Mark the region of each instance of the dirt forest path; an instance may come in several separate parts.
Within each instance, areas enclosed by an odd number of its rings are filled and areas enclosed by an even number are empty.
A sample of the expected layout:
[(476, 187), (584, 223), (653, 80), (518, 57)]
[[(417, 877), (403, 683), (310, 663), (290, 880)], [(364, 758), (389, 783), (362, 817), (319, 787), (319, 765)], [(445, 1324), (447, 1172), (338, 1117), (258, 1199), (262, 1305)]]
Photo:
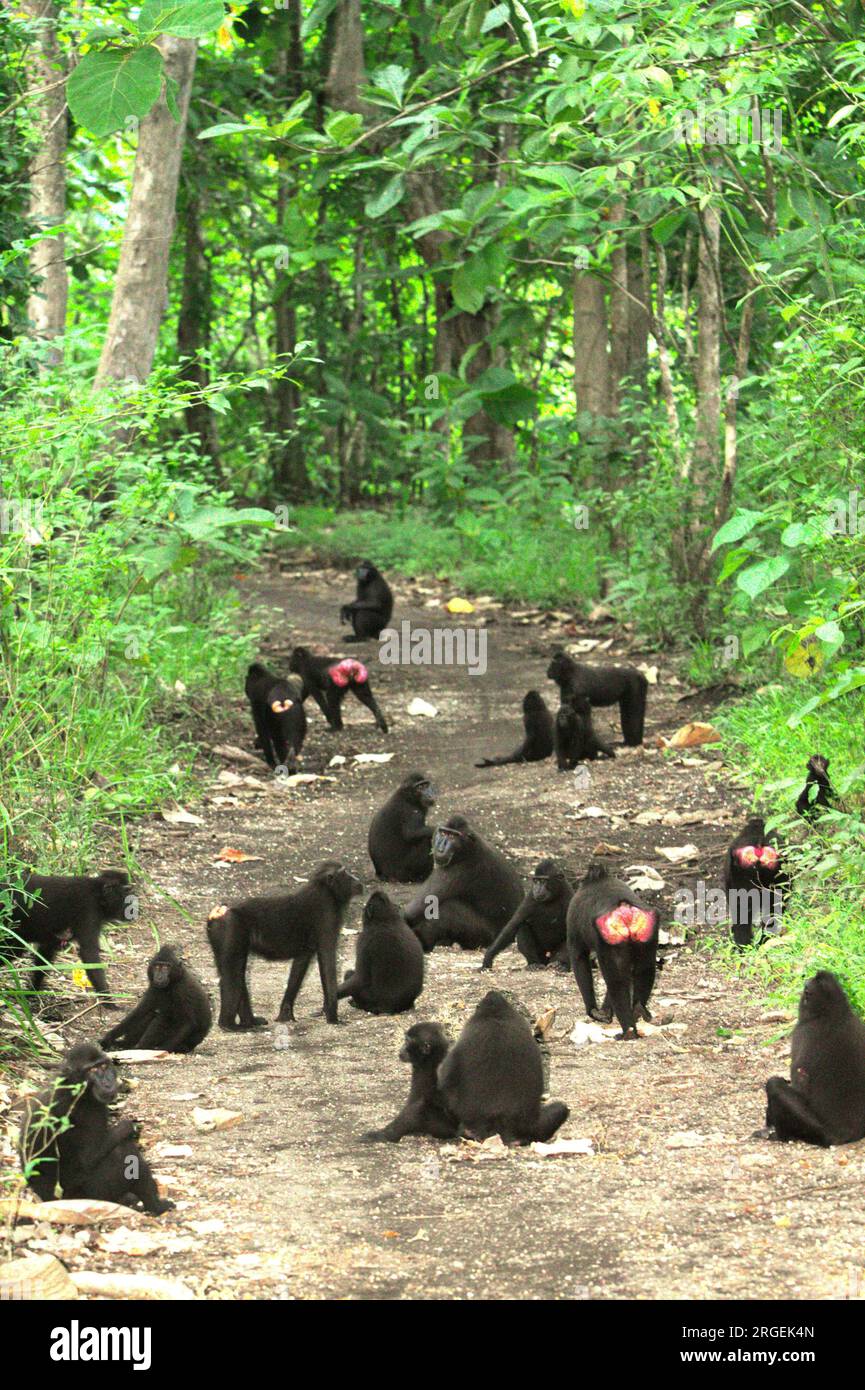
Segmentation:
[[(712, 965), (708, 952), (690, 946), (674, 954), (657, 980), (653, 1009), (666, 1026), (638, 1043), (574, 1046), (568, 1035), (583, 1012), (570, 975), (528, 971), (514, 950), (499, 957), (492, 975), (478, 972), (479, 954), (439, 949), (428, 958), (427, 983), (415, 1015), (376, 1018), (340, 1005), (341, 1027), (324, 1023), (317, 970), (307, 975), (288, 1051), (273, 1051), (271, 1031), (230, 1036), (215, 1028), (195, 1056), (130, 1069), (136, 1086), (129, 1104), (177, 1211), (157, 1221), (135, 1220), (156, 1247), (144, 1256), (105, 1252), (100, 1241), (60, 1251), (72, 1266), (172, 1275), (208, 1298), (465, 1299), (839, 1298), (855, 1296), (863, 1264), (863, 1146), (827, 1151), (751, 1140), (762, 1120), (764, 1079), (786, 1068), (785, 1023)], [(145, 891), (142, 923), (115, 936), (109, 965), (114, 986), (137, 987), (156, 926), (163, 941), (179, 940), (216, 997), (216, 978), (203, 930), (207, 912), (217, 902), (294, 886), (320, 859), (339, 856), (374, 887), (365, 838), (371, 813), (403, 773), (416, 766), (430, 772), (439, 790), (438, 816), (461, 811), (526, 871), (548, 854), (580, 870), (599, 841), (625, 849), (611, 864), (654, 864), (666, 882), (660, 901), (667, 912), (675, 889), (703, 877), (716, 884), (721, 854), (741, 810), (714, 753), (703, 750), (666, 760), (653, 749), (657, 731), (670, 732), (695, 714), (663, 659), (650, 698), (646, 750), (595, 765), (585, 793), (551, 763), (477, 771), (476, 757), (516, 746), (521, 695), (535, 686), (555, 705), (544, 671), (553, 642), (574, 639), (558, 623), (534, 624), (489, 605), (489, 672), (378, 665), (375, 643), (346, 649), (366, 659), (393, 733), (381, 737), (366, 711), (349, 699), (344, 734), (330, 734), (312, 701), (303, 770), (322, 772), (335, 752), (349, 759), (324, 780), (286, 791), (274, 787), (260, 767), (213, 761), (214, 782), (194, 827), (149, 822), (140, 833), (140, 859), (156, 884), (183, 904), (195, 923)], [(407, 1092), (408, 1069), (396, 1060), (404, 1029), (418, 1019), (439, 1019), (453, 1033), (493, 984), (511, 990), (535, 1013), (557, 1006), (551, 1049), (551, 1094), (571, 1107), (560, 1137), (590, 1137), (594, 1155), (544, 1158), (527, 1149), (479, 1159), (422, 1138), (366, 1147), (357, 1136), (393, 1116)], [(340, 652), (338, 605), (352, 590), (348, 575), (306, 567), (248, 582), (251, 607), (264, 612), (262, 652), (279, 669), (296, 641), (321, 641)], [(431, 585), (397, 587), (396, 621), (454, 626), (441, 604), (446, 591)], [(274, 1018), (287, 968), (257, 962), (252, 969), (253, 1006)], [(194, 1105), (242, 1111), (243, 1121), (229, 1129), (201, 1135), (191, 1122)], [(247, 713), (238, 697), (212, 741), (252, 748)], [(695, 825), (638, 824), (633, 818), (650, 809), (701, 814)], [(655, 851), (692, 842), (699, 847), (699, 861), (675, 869)], [(261, 861), (215, 867), (215, 853), (225, 844), (262, 856)], [(352, 961), (359, 912), (354, 906), (342, 942), (340, 972)], [(415, 694), (438, 706), (437, 718), (410, 717), (405, 710)], [(610, 654), (655, 662), (619, 632)], [(387, 750), (395, 755), (387, 765), (357, 765), (352, 753)], [(597, 714), (598, 729), (620, 736), (611, 711)], [(583, 626), (578, 635), (607, 638), (613, 629)], [(186, 1156), (159, 1156), (165, 1146), (189, 1146)], [(222, 767), (244, 779), (215, 781)], [(389, 889), (404, 904), (412, 888)]]

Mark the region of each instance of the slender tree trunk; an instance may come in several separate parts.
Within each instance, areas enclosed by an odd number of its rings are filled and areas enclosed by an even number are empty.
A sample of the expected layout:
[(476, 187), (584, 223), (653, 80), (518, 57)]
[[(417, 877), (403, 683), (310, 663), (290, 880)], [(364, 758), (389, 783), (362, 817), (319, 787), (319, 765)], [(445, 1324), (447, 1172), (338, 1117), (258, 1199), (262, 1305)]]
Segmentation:
[(721, 315), (722, 311), (719, 289), (720, 216), (716, 207), (710, 203), (703, 209), (698, 261), (697, 359), (696, 366), (696, 414), (693, 459), (694, 509), (696, 516), (703, 517), (710, 488), (719, 473), (721, 402), (720, 364)]
[[(27, 55), (27, 85), (41, 93), (34, 100), (33, 117), (39, 143), (30, 163), (30, 189), (29, 218), (37, 229), (46, 231), (63, 223), (66, 215), (66, 157), (67, 135), (63, 56), (57, 38), (54, 0), (21, 0), (21, 7), (31, 20), (40, 21), (38, 33)], [(33, 337), (51, 343), (64, 334), (68, 291), (64, 235), (59, 233), (39, 241), (30, 251), (30, 269), (36, 283), (28, 299), (27, 312)], [(62, 360), (62, 345), (55, 342), (48, 355), (49, 364), (56, 365)]]
[(178, 181), (197, 46), (196, 40), (165, 37), (158, 42), (164, 56), (166, 75), (177, 83), (176, 100), (181, 119), (176, 122), (162, 97), (141, 123), (131, 193), (106, 336), (96, 376), (97, 386), (114, 379), (144, 382), (151, 370), (161, 322), (166, 307), (169, 257), (174, 228)]
[(648, 288), (644, 282), (642, 260), (639, 255), (629, 250), (627, 265), (627, 281), (629, 293), (628, 305), (627, 374), (637, 388), (641, 396), (645, 399), (648, 356), (649, 317), (647, 308), (648, 298)]
[[(277, 439), (273, 461), (274, 485), (281, 499), (298, 501), (304, 490), (306, 473), (298, 431), (299, 388), (292, 376), (283, 376), (274, 382), (274, 423)], [(300, 0), (290, 0), (288, 11), (289, 46), (277, 54), (277, 89), (288, 106), (301, 94), (303, 74), (303, 50), (301, 40), (302, 14)], [(275, 352), (285, 366), (295, 356), (297, 339), (297, 318), (291, 279), (285, 274), (280, 274), (274, 305), (274, 326)], [(276, 208), (277, 236), (281, 241), (293, 190), (283, 158), (279, 160)]]
[(603, 282), (587, 271), (576, 270), (573, 280), (574, 385), (577, 411), (590, 413), (595, 418), (608, 416), (610, 412), (611, 388), (606, 309)]
[[(609, 362), (610, 384), (610, 414), (618, 414), (623, 379), (627, 371), (629, 318), (627, 247), (624, 240), (624, 233), (620, 231), (616, 245), (611, 257), (611, 282), (609, 309), (609, 331), (610, 347)], [(626, 218), (626, 206), (624, 201), (618, 201), (610, 209), (610, 221), (622, 227)]]
[[(198, 188), (193, 185), (186, 198), (182, 216), (184, 228), (184, 264), (177, 337), (178, 355), (184, 360), (180, 368), (183, 379), (201, 393), (209, 382), (209, 369), (201, 354), (209, 347), (212, 311), (211, 272), (201, 229), (201, 203)], [(220, 476), (219, 442), (216, 415), (204, 399), (197, 399), (185, 408), (185, 419), (188, 432), (197, 438), (202, 453), (211, 459), (216, 475)]]

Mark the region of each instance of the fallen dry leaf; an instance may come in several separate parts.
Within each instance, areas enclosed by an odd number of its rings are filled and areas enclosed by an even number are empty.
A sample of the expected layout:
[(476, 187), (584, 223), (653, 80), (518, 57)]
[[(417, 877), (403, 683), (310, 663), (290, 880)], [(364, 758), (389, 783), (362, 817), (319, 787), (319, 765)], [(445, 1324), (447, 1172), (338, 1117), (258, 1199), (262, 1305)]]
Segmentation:
[(228, 761), (239, 762), (250, 764), (259, 764), (261, 760), (254, 755), (234, 745), (226, 744), (213, 746), (212, 752)]
[(657, 740), (657, 746), (661, 748), (685, 748), (720, 742), (722, 737), (714, 727), (708, 724), (699, 722), (690, 722), (679, 728), (668, 740), (661, 734)]
[(414, 697), (407, 707), (407, 714), (414, 716), (433, 717), (437, 716), (439, 712), (437, 707), (419, 697)]
[(592, 1140), (588, 1138), (580, 1138), (576, 1139), (563, 1139), (549, 1143), (539, 1142), (532, 1142), (531, 1147), (532, 1151), (542, 1157), (551, 1157), (571, 1155), (593, 1155), (595, 1151)]
[(682, 846), (665, 848), (661, 847), (655, 847), (655, 853), (663, 857), (673, 864), (679, 864), (699, 857), (699, 848), (692, 844)]
[(192, 1115), (195, 1128), (201, 1132), (210, 1132), (232, 1127), (243, 1122), (244, 1117), (242, 1113), (219, 1108), (213, 1109), (204, 1109), (200, 1107), (194, 1107)]
[(161, 815), (163, 820), (172, 825), (177, 824), (202, 825), (204, 823), (201, 817), (196, 816), (182, 807), (176, 805), (162, 810)]
[(469, 614), (474, 612), (475, 608), (473, 604), (467, 600), (461, 597), (454, 597), (448, 601), (445, 605), (446, 610), (452, 613), (460, 613)]
[(46, 1222), (55, 1225), (86, 1227), (111, 1221), (128, 1220), (130, 1209), (120, 1204), (92, 1199), (67, 1199), (39, 1202), (27, 1198), (20, 1201), (12, 1198), (0, 1201), (0, 1219), (15, 1217), (20, 1220)]
[(252, 861), (263, 862), (263, 856), (252, 855), (230, 846), (224, 846), (218, 853), (213, 862), (240, 863)]

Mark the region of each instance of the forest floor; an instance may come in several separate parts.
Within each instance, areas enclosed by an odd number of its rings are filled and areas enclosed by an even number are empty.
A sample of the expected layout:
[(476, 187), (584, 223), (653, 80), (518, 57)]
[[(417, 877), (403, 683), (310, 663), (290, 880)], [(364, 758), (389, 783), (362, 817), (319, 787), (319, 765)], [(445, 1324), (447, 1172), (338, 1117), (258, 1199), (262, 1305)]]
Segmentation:
[[(160, 1274), (182, 1280), (199, 1296), (216, 1299), (685, 1299), (858, 1297), (863, 1277), (865, 1144), (826, 1151), (751, 1138), (763, 1121), (765, 1077), (787, 1071), (787, 1021), (715, 964), (702, 927), (659, 973), (652, 1007), (658, 1028), (636, 1043), (573, 1044), (568, 1035), (584, 1015), (572, 977), (562, 972), (529, 972), (514, 949), (498, 957), (493, 973), (479, 973), (479, 954), (440, 948), (427, 958), (427, 983), (415, 1014), (372, 1018), (341, 1003), (339, 1028), (323, 1021), (317, 970), (308, 972), (287, 1051), (273, 1051), (271, 1032), (209, 1035), (195, 1055), (127, 1068), (135, 1088), (126, 1108), (143, 1122), (143, 1141), (175, 1210), (159, 1219), (130, 1215), (126, 1229), (64, 1233), (20, 1227), (30, 1249), (52, 1249), (71, 1269)], [(144, 887), (142, 921), (112, 934), (107, 950), (110, 982), (130, 993), (137, 991), (154, 936), (179, 942), (216, 997), (216, 976), (203, 930), (214, 903), (293, 887), (323, 858), (339, 856), (374, 887), (365, 839), (370, 815), (407, 770), (429, 771), (439, 790), (438, 818), (460, 811), (528, 873), (539, 857), (560, 856), (577, 871), (601, 842), (615, 866), (652, 865), (666, 881), (659, 900), (668, 913), (675, 888), (718, 879), (722, 853), (745, 809), (711, 748), (662, 756), (654, 742), (699, 713), (664, 657), (650, 699), (645, 747), (592, 767), (587, 791), (549, 763), (477, 770), (475, 758), (517, 746), (522, 694), (535, 686), (556, 706), (545, 672), (551, 645), (586, 638), (602, 643), (587, 658), (657, 662), (611, 624), (572, 626), (481, 604), (490, 640), (486, 676), (453, 667), (379, 666), (374, 643), (346, 649), (365, 659), (393, 732), (382, 737), (361, 705), (349, 698), (344, 733), (331, 734), (313, 703), (302, 768), (327, 778), (288, 789), (273, 784), (262, 765), (228, 763), (213, 755), (211, 789), (194, 811), (201, 824), (148, 823), (139, 830), (139, 856), (153, 883), (180, 903), (192, 919)], [(396, 1145), (362, 1145), (357, 1136), (391, 1118), (405, 1098), (409, 1070), (396, 1059), (404, 1029), (417, 1019), (439, 1019), (455, 1035), (482, 995), (495, 984), (516, 994), (535, 1015), (554, 1005), (550, 1094), (572, 1110), (559, 1138), (588, 1138), (594, 1153), (556, 1157), (409, 1138)], [(338, 606), (351, 592), (350, 576), (309, 566), (248, 581), (250, 610), (265, 611), (263, 658), (282, 669), (294, 641), (324, 641), (340, 652)], [(448, 593), (431, 583), (398, 587), (395, 622), (453, 627), (460, 621), (442, 609)], [(256, 962), (251, 973), (254, 1008), (274, 1018), (288, 967)], [(238, 696), (207, 740), (252, 750), (246, 703)], [(242, 1119), (230, 1128), (202, 1134), (193, 1125), (194, 1106), (240, 1111)], [(354, 904), (342, 939), (340, 973), (353, 959), (359, 912)], [(698, 857), (676, 868), (657, 851), (695, 845)], [(214, 866), (223, 845), (262, 857), (258, 860)], [(598, 711), (598, 729), (620, 740), (616, 711)], [(406, 714), (414, 695), (438, 707), (435, 719)], [(356, 764), (353, 753), (393, 751), (388, 764)], [(391, 886), (402, 904), (415, 890)], [(349, 761), (329, 769), (335, 752)]]

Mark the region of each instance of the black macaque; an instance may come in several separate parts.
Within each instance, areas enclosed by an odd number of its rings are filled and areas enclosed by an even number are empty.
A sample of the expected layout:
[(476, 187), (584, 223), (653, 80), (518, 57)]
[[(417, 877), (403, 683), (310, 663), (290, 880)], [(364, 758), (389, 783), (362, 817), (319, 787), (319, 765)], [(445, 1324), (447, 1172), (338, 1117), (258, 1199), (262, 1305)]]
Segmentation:
[(374, 1014), (395, 1014), (411, 1009), (423, 989), (425, 963), (423, 950), (417, 937), (406, 923), (398, 906), (383, 892), (376, 890), (370, 896), (363, 911), (363, 926), (357, 941), (354, 969), (347, 974), (337, 993), (339, 998), (349, 998), (355, 1006)]
[(409, 1096), (404, 1106), (392, 1121), (382, 1129), (370, 1131), (362, 1136), (362, 1142), (398, 1142), (407, 1135), (422, 1135), (440, 1139), (456, 1138), (458, 1131), (457, 1121), (447, 1108), (440, 1093), (437, 1076), (439, 1066), (448, 1052), (450, 1041), (438, 1023), (419, 1023), (406, 1030), (404, 1044), (399, 1054), (400, 1060), (410, 1064), (412, 1069)]
[(148, 986), (137, 1005), (99, 1041), (102, 1048), (151, 1048), (180, 1053), (191, 1053), (208, 1033), (212, 1024), (212, 1010), (207, 994), (200, 980), (172, 946), (166, 944), (151, 959), (147, 968)]
[(517, 910), (483, 957), (481, 969), (491, 969), (496, 956), (515, 940), (530, 969), (542, 968), (551, 964), (567, 967), (566, 925), (567, 909), (576, 887), (573, 880), (554, 860), (544, 859), (536, 866), (526, 895)]
[[(810, 757), (806, 766), (806, 783), (796, 802), (796, 810), (799, 815), (810, 820), (815, 818), (821, 809), (830, 808), (836, 795), (829, 777), (829, 760), (816, 753)], [(812, 794), (812, 787), (817, 789)]]
[(553, 719), (545, 702), (539, 692), (530, 689), (523, 698), (523, 712), (524, 740), (511, 754), (483, 758), (475, 763), (476, 767), (501, 766), (514, 763), (542, 761), (549, 757), (553, 751)]
[(295, 683), (275, 676), (258, 662), (249, 666), (245, 684), (245, 692), (250, 703), (256, 734), (256, 746), (262, 750), (266, 763), (273, 769), (286, 767), (291, 774), (297, 770), (297, 761), (307, 732), (307, 722), (300, 689)]
[(349, 642), (379, 637), (382, 629), (388, 627), (393, 609), (393, 594), (387, 582), (374, 564), (368, 560), (363, 560), (356, 570), (357, 590), (355, 600), (340, 609), (340, 623), (351, 624), (354, 630), (354, 636), (345, 639)]
[(421, 772), (410, 772), (380, 809), (373, 815), (368, 834), (368, 850), (378, 878), (403, 882), (423, 882), (433, 869), (432, 850), (433, 829), (425, 823), (427, 811), (435, 802), (435, 792), (429, 777)]
[(593, 707), (606, 707), (619, 704), (622, 731), (625, 746), (639, 746), (643, 739), (648, 683), (646, 677), (634, 667), (626, 665), (593, 666), (575, 661), (562, 650), (556, 650), (547, 671), (547, 676), (559, 685), (563, 704), (569, 703), (573, 694), (580, 693), (587, 695)]
[(592, 707), (588, 695), (573, 693), (568, 699), (563, 701), (557, 713), (554, 731), (554, 742), (558, 771), (573, 771), (580, 762), (595, 760), (600, 757), (612, 758), (616, 755), (611, 745), (601, 739), (597, 734), (592, 721)]
[[(100, 932), (105, 922), (131, 920), (135, 911), (135, 901), (127, 873), (116, 870), (107, 870), (94, 877), (29, 874), (22, 889), (12, 892), (11, 930), (32, 950), (34, 967), (30, 979), (30, 988), (37, 992), (42, 986), (46, 972), (45, 962), (52, 963), (60, 950), (73, 939), (92, 986), (104, 1007), (113, 1009), (117, 1007), (108, 997), (108, 984), (101, 964)], [(11, 939), (11, 953), (16, 954), (23, 948)]]
[[(625, 881), (612, 877), (604, 864), (591, 864), (571, 901), (567, 915), (567, 941), (572, 969), (588, 1015), (597, 1021), (609, 1023), (614, 1011), (621, 1029), (618, 1038), (627, 1040), (639, 1037), (635, 1021), (652, 1019), (647, 1006), (654, 985), (659, 924), (659, 913), (644, 904)], [(597, 1006), (591, 963), (594, 953), (608, 992), (602, 1007)]]
[(293, 961), (276, 1022), (294, 1021), (294, 1005), (312, 958), (317, 957), (328, 1023), (337, 1024), (337, 943), (352, 897), (362, 893), (362, 883), (336, 860), (326, 861), (317, 867), (304, 887), (289, 895), (249, 898), (229, 906), (221, 905), (213, 909), (208, 918), (207, 933), (219, 975), (220, 999), (219, 1027), (231, 1031), (247, 1030), (265, 1024), (267, 1020), (253, 1014), (247, 979), (247, 967), (250, 953), (266, 960)]
[(299, 646), (293, 650), (289, 665), (292, 673), (300, 675), (302, 680), (301, 700), (305, 701), (312, 694), (332, 730), (339, 731), (343, 728), (342, 703), (349, 690), (372, 713), (379, 728), (384, 733), (388, 733), (388, 725), (382, 712), (372, 693), (367, 668), (354, 658), (341, 658), (333, 656), (316, 656), (305, 647)]
[(488, 991), (464, 1026), (462, 1033), (439, 1067), (439, 1089), (445, 1105), (456, 1116), (462, 1136), (483, 1140), (498, 1133), (504, 1142), (524, 1144), (534, 1141), (548, 1141), (569, 1116), (569, 1108), (559, 1101), (541, 1105), (544, 1086), (542, 1057), (529, 1023), (498, 991)]
[(19, 1139), (19, 1157), (29, 1185), (45, 1202), (54, 1199), (58, 1186), (64, 1198), (102, 1200), (134, 1207), (139, 1201), (147, 1212), (161, 1214), (173, 1208), (173, 1202), (161, 1198), (151, 1170), (138, 1144), (138, 1126), (128, 1117), (112, 1123), (107, 1106), (116, 1099), (118, 1090), (117, 1072), (111, 1060), (95, 1044), (79, 1043), (66, 1052), (53, 1085), (28, 1101)]
[(823, 1146), (855, 1142), (865, 1137), (865, 1025), (853, 1010), (837, 976), (822, 969), (806, 983), (800, 1000), (798, 1021), (791, 1039), (791, 1080), (774, 1075), (766, 1083), (767, 1100), (766, 1125), (779, 1141), (798, 1140)]
[(769, 931), (775, 927), (783, 909), (783, 895), (790, 883), (778, 848), (766, 842), (764, 818), (752, 817), (731, 844), (726, 854), (724, 868), (724, 885), (733, 938), (740, 948), (753, 942), (753, 921), (757, 915)]
[(406, 919), (417, 934), (425, 951), (429, 951), (439, 944), (458, 944), (464, 949), (488, 948), (516, 910), (523, 896), (520, 876), (507, 859), (479, 836), (462, 816), (456, 815), (437, 828), (433, 840), (433, 871), (406, 910)]

